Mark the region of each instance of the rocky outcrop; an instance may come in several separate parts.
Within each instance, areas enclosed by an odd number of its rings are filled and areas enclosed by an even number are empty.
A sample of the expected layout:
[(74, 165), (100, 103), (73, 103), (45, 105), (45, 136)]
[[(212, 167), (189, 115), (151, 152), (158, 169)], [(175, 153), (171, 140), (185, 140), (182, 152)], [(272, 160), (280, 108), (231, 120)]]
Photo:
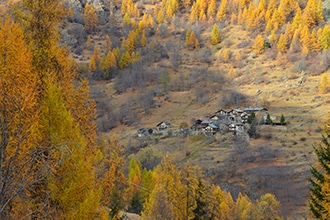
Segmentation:
[(65, 0), (67, 7), (72, 8), (73, 11), (75, 15), (81, 14), (83, 11), (83, 6), (81, 1), (77, 0)]
[(64, 0), (66, 3), (68, 7), (72, 8), (75, 15), (76, 16), (80, 16), (83, 14), (84, 8), (87, 3), (94, 6), (95, 9), (98, 15), (100, 23), (105, 23), (108, 17), (107, 15), (109, 11), (109, 7), (110, 5), (109, 0)]
[(330, 0), (324, 0), (323, 3), (324, 13), (324, 17), (326, 22), (329, 23), (330, 13)]

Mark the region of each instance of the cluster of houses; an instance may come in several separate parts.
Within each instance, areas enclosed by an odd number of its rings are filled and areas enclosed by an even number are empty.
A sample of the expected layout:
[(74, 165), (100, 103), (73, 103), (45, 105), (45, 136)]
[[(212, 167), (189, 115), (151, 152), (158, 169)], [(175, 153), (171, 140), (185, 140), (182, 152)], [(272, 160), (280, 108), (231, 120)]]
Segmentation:
[[(264, 107), (249, 107), (251, 108), (239, 109), (231, 109), (229, 110), (221, 109), (217, 111), (211, 116), (206, 119), (200, 119), (194, 120), (190, 130), (192, 134), (201, 134), (199, 133), (208, 134), (214, 134), (220, 132), (222, 133), (231, 132), (236, 135), (236, 133), (241, 132), (245, 132), (249, 125), (247, 123), (249, 118), (253, 113), (263, 120), (265, 121), (268, 114), (268, 109)], [(155, 129), (149, 128), (142, 128), (138, 129), (136, 133), (138, 137), (142, 137), (147, 135), (156, 134), (163, 134), (168, 132), (169, 128), (172, 127), (170, 123), (164, 121), (157, 124)]]
[(148, 128), (141, 128), (136, 131), (137, 137), (149, 136), (149, 135), (158, 133), (166, 133), (168, 132), (168, 128), (170, 128), (173, 126), (168, 122), (162, 121), (164, 122), (161, 122), (156, 125), (156, 129)]
[(236, 133), (237, 132), (244, 132), (247, 126), (247, 122), (252, 113), (257, 113), (261, 115), (261, 117), (267, 117), (267, 108), (261, 107), (256, 108), (234, 109), (229, 110), (221, 109), (214, 113), (214, 115), (210, 116), (209, 119), (197, 119), (193, 124), (192, 129), (198, 131), (202, 131), (215, 133), (220, 131), (220, 132), (224, 133), (227, 131)]

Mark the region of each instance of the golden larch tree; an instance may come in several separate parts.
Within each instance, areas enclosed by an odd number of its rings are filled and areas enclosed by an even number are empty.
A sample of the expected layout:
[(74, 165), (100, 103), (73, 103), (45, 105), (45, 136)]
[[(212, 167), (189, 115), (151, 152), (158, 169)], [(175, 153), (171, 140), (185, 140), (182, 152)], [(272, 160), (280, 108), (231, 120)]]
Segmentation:
[(329, 25), (325, 25), (323, 28), (322, 33), (320, 37), (320, 44), (321, 48), (327, 50), (330, 46), (330, 27)]
[(199, 16), (199, 20), (201, 21), (205, 21), (203, 22), (207, 21), (207, 17), (205, 11), (201, 10)]
[(163, 10), (159, 10), (159, 11), (156, 18), (157, 23), (159, 24), (163, 23), (164, 19), (164, 11)]
[(307, 56), (309, 54), (310, 50), (308, 46), (306, 45), (302, 45), (301, 51), (302, 50), (301, 52), (303, 53), (301, 54)]
[(109, 35), (107, 34), (106, 33), (104, 47), (107, 53), (108, 52), (112, 50), (112, 43)]
[(276, 9), (276, 4), (277, 0), (269, 0), (268, 7), (267, 5), (267, 10), (270, 11), (271, 15)]
[(234, 80), (236, 78), (237, 74), (235, 69), (231, 66), (228, 73), (230, 77), (231, 80)]
[(229, 48), (224, 48), (222, 52), (222, 56), (224, 61), (227, 62), (229, 61), (231, 56), (231, 52)]
[(192, 32), (190, 28), (186, 31), (185, 42), (188, 46), (189, 44), (190, 36)]
[(300, 7), (298, 5), (297, 10), (292, 22), (292, 27), (294, 30), (298, 29), (300, 25), (304, 25), (302, 23), (302, 11)]
[(98, 68), (99, 64), (99, 58), (100, 60), (97, 47), (95, 45), (94, 50), (94, 51), (89, 63), (89, 69), (91, 72), (95, 72)]
[(90, 88), (88, 80), (85, 78), (77, 82), (77, 86), (74, 93), (74, 104), (75, 108), (71, 110), (72, 115), (76, 122), (78, 126), (81, 136), (85, 137), (86, 145), (86, 149), (85, 153), (91, 160), (95, 155), (98, 148), (96, 141), (97, 136), (96, 132), (97, 130), (97, 126), (95, 120), (97, 116), (96, 111), (96, 104), (91, 97), (90, 92)]
[(259, 34), (256, 38), (254, 42), (253, 49), (254, 52), (258, 54), (262, 54), (264, 51), (264, 41), (263, 37)]
[(240, 52), (236, 52), (234, 58), (237, 62), (238, 61), (241, 60), (241, 56)]
[(92, 73), (96, 71), (97, 69), (97, 65), (96, 58), (93, 56), (92, 56), (89, 62), (88, 69), (90, 73)]
[[(83, 218), (83, 215), (93, 219), (101, 208), (98, 204), (99, 197), (98, 188), (95, 184), (95, 178), (93, 164), (94, 159), (89, 151), (95, 148), (93, 138), (95, 134), (92, 123), (81, 126), (82, 123), (93, 120), (93, 114), (84, 115), (75, 111), (77, 106), (94, 108), (92, 104), (85, 103), (86, 99), (80, 99), (77, 95), (81, 89), (76, 87), (77, 75), (73, 61), (69, 59), (67, 50), (59, 45), (59, 35), (57, 28), (64, 15), (63, 4), (56, 0), (23, 0), (20, 5), (21, 12), (16, 14), (16, 18), (24, 29), (24, 33), (32, 56), (32, 66), (34, 73), (39, 77), (35, 89), (38, 94), (37, 102), (39, 107), (41, 128), (39, 145), (43, 146), (44, 152), (41, 156), (40, 163), (54, 168), (45, 181), (34, 185), (37, 194), (34, 198), (33, 203), (36, 209), (32, 214), (32, 218), (45, 218), (45, 216), (53, 215), (58, 218)], [(88, 87), (84, 87), (86, 94), (89, 92)], [(84, 191), (79, 193), (78, 188)], [(84, 122), (80, 121), (84, 118)]]
[(283, 11), (285, 16), (287, 16), (293, 9), (294, 1), (286, 0), (280, 0), (280, 2), (279, 7), (278, 5), (279, 10)]
[(198, 38), (196, 38), (195, 41), (195, 46), (194, 44), (195, 48), (196, 49), (198, 49), (196, 50), (200, 49), (200, 44)]
[(127, 199), (124, 192), (125, 190), (125, 185), (127, 184), (127, 180), (124, 174), (124, 159), (123, 146), (119, 142), (116, 136), (110, 135), (112, 136), (104, 135), (100, 144), (103, 148), (102, 153), (103, 157), (98, 175), (101, 175), (100, 183), (102, 186), (102, 196), (101, 203), (110, 210), (110, 219), (117, 219), (119, 216), (119, 212), (123, 207), (124, 203)]
[(0, 23), (0, 116), (1, 120), (0, 133), (1, 140), (0, 149), (0, 219), (22, 219), (27, 217), (34, 211), (33, 206), (33, 199), (39, 192), (34, 189), (33, 184), (40, 184), (47, 177), (49, 170), (41, 173), (41, 169), (47, 169), (47, 167), (38, 163), (39, 159), (38, 154), (42, 154), (42, 150), (38, 144), (40, 141), (40, 125), (38, 105), (37, 101), (38, 97), (37, 82), (39, 77), (32, 71), (32, 57), (25, 42), (22, 29), (7, 16), (5, 20)]
[(286, 39), (287, 43), (290, 43), (293, 37), (294, 33), (294, 28), (293, 30), (292, 25), (290, 22), (286, 24), (286, 27), (284, 35)]
[(148, 201), (144, 205), (144, 209), (142, 215), (143, 219), (185, 219), (187, 215), (186, 212), (186, 198), (185, 193), (184, 186), (181, 181), (181, 177), (180, 172), (173, 163), (173, 161), (168, 153), (163, 159), (161, 163), (156, 167), (153, 178), (154, 182), (154, 187), (150, 195)]
[(243, 16), (243, 11), (241, 10), (239, 10), (239, 12), (237, 16), (237, 24), (244, 24), (245, 20), (245, 18)]
[(182, 3), (185, 8), (188, 8), (191, 4), (191, 0), (183, 0)]
[(88, 31), (93, 31), (95, 28), (98, 22), (98, 16), (95, 10), (94, 6), (87, 3), (86, 4), (84, 10), (84, 21), (85, 29)]
[(187, 45), (191, 46), (195, 46), (196, 41), (197, 39), (195, 33), (192, 31), (189, 37), (189, 39), (187, 43)]
[(131, 54), (135, 49), (135, 48), (138, 42), (138, 30), (133, 30), (131, 31), (130, 31), (127, 38), (122, 41), (122, 45), (121, 47), (125, 50), (130, 52)]
[(125, 13), (123, 19), (123, 23), (126, 27), (127, 26), (131, 25), (131, 18), (129, 14), (127, 13)]
[(51, 174), (48, 178), (48, 189), (50, 190), (52, 200), (56, 206), (57, 215), (61, 218), (71, 219), (76, 218), (80, 219), (85, 218), (93, 218), (97, 215), (97, 210), (100, 206), (99, 202), (101, 197), (100, 191), (96, 187), (94, 170), (92, 166), (92, 161), (93, 157), (86, 157), (86, 152), (89, 156), (93, 155), (87, 153), (87, 141), (81, 134), (78, 126), (76, 126), (75, 121), (70, 112), (66, 107), (62, 90), (50, 79), (45, 91), (45, 94), (41, 108), (41, 120), (43, 125), (42, 136), (49, 136), (50, 146), (58, 146), (48, 151), (49, 157), (52, 161), (60, 161), (52, 170)]
[(147, 45), (147, 40), (146, 33), (143, 29), (142, 33), (140, 43), (142, 47), (148, 46)]
[(148, 28), (150, 29), (154, 28), (154, 17), (153, 19), (152, 15), (148, 15)]
[(258, 219), (262, 218), (267, 219), (269, 219), (280, 220), (281, 218), (279, 214), (279, 212), (280, 202), (278, 201), (277, 200), (275, 196), (269, 193), (266, 194), (261, 196), (259, 200), (257, 200), (256, 205), (256, 214), (255, 218)]
[(131, 64), (132, 60), (130, 53), (127, 51), (125, 51), (122, 55), (119, 61), (119, 65), (118, 63), (120, 69), (124, 69), (126, 67), (130, 64)]
[(323, 73), (322, 76), (320, 83), (319, 89), (319, 93), (322, 94), (324, 94), (328, 92), (330, 87), (330, 82), (329, 82), (327, 73)]
[(270, 40), (271, 44), (275, 45), (277, 41), (277, 36), (275, 32), (275, 30), (273, 30), (271, 31)]
[(138, 163), (134, 157), (133, 156), (130, 160), (128, 168), (128, 182), (130, 193), (129, 193), (131, 196), (136, 193), (139, 192), (142, 181), (141, 165)]
[(321, 48), (320, 45), (319, 38), (318, 38), (316, 29), (313, 29), (311, 34), (310, 37), (310, 50), (315, 52), (319, 52)]
[(223, 0), (220, 5), (218, 11), (216, 15), (216, 20), (221, 21), (225, 19), (227, 15), (226, 12), (227, 4), (227, 0)]
[(235, 13), (232, 13), (230, 21), (230, 23), (234, 25), (235, 24), (237, 23), (237, 17)]
[(211, 32), (211, 44), (215, 45), (220, 43), (220, 31), (217, 25), (215, 24), (214, 23), (213, 28)]
[(88, 35), (86, 43), (86, 47), (89, 49), (92, 49), (92, 44), (91, 37), (92, 36)]
[(147, 29), (148, 26), (147, 21), (147, 14), (145, 13), (139, 23), (139, 31), (142, 31), (143, 29)]
[(251, 201), (247, 196), (242, 194), (243, 193), (239, 193), (235, 204), (235, 209), (234, 211), (235, 219), (243, 219), (241, 220), (253, 219), (253, 205)]
[(284, 12), (278, 9), (279, 10), (275, 10), (270, 21), (267, 24), (267, 30), (271, 30), (273, 29), (278, 30), (284, 23), (285, 25), (286, 19)]
[(302, 16), (303, 24), (308, 26), (309, 27), (316, 25), (321, 22), (324, 21), (323, 14), (323, 9), (322, 0), (308, 0)]
[(216, 0), (210, 0), (209, 7), (208, 5), (207, 12), (207, 17), (210, 18), (215, 16), (216, 12)]
[(300, 33), (300, 30), (298, 29), (296, 29), (293, 36), (290, 46), (290, 49), (288, 50), (293, 51), (298, 51), (296, 50), (300, 49), (300, 44), (299, 40), (300, 36), (299, 37)]
[(67, 14), (68, 18), (73, 18), (74, 17), (74, 13), (72, 7), (71, 7), (67, 10)]
[[(307, 25), (305, 25), (301, 31), (300, 34), (300, 39), (299, 39), (302, 45), (302, 49), (306, 51), (306, 49), (310, 50), (311, 41), (310, 37), (310, 33), (309, 29)], [(306, 53), (305, 54), (306, 56)]]
[(216, 219), (226, 219), (230, 220), (234, 219), (234, 215), (233, 211), (235, 203), (234, 202), (232, 198), (231, 194), (224, 191), (218, 186), (211, 185), (211, 189), (210, 198), (208, 204), (208, 209), (210, 213)]
[(277, 49), (281, 52), (283, 53), (287, 51), (288, 47), (287, 48), (287, 43), (286, 38), (284, 34), (281, 34), (277, 44)]

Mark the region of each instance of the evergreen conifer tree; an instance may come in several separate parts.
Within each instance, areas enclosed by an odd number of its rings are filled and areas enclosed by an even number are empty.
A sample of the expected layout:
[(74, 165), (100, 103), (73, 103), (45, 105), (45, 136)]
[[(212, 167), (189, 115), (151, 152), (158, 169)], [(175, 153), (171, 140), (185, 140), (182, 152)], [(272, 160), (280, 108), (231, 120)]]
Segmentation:
[(329, 118), (324, 126), (322, 140), (317, 146), (314, 146), (314, 151), (317, 157), (317, 161), (315, 165), (311, 167), (311, 176), (308, 180), (311, 182), (310, 193), (310, 198), (309, 207), (314, 217), (318, 219), (328, 219), (330, 213), (328, 195), (329, 190), (330, 174), (330, 167), (329, 169), (330, 161), (330, 128), (329, 130), (330, 123)]
[(280, 123), (283, 124), (285, 123), (285, 118), (283, 114), (281, 114)]

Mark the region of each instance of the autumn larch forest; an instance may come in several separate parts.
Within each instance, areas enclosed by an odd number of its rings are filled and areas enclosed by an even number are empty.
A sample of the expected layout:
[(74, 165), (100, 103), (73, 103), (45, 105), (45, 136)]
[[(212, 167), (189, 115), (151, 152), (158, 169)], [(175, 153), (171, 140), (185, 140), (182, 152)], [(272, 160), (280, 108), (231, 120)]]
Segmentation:
[(152, 220), (217, 219), (221, 220), (330, 219), (329, 189), (330, 185), (330, 122), (329, 113), (330, 83), (328, 78), (330, 63), (330, 2), (318, 0), (121, 0), (9, 0), (0, 3), (0, 210), (0, 219), (148, 219)]

